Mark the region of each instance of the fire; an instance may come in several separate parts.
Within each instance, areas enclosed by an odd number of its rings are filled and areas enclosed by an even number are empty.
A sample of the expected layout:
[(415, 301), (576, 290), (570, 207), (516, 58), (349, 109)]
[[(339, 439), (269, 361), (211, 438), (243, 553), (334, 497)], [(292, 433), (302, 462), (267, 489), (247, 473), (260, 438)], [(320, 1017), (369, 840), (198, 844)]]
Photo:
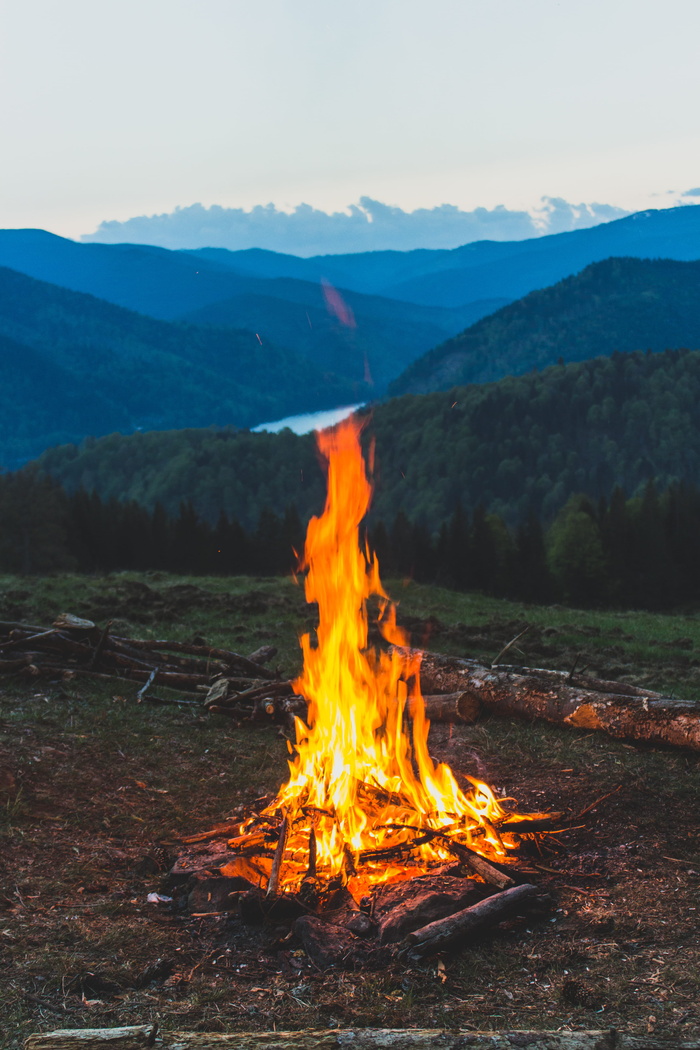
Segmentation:
[[(360, 539), (360, 526), (370, 504), (371, 492), (360, 445), (361, 424), (353, 418), (318, 434), (319, 447), (328, 464), (328, 490), (324, 512), (309, 523), (304, 556), (306, 601), (318, 604), (319, 621), (314, 641), (309, 634), (302, 637), (303, 671), (294, 688), (308, 700), (307, 723), (296, 719), (296, 746), (291, 748), (290, 777), (271, 804), (240, 828), (240, 836), (229, 845), (258, 844), (254, 862), (261, 876), (283, 892), (297, 892), (306, 887), (345, 884), (357, 899), (376, 883), (410, 878), (454, 860), (454, 844), (468, 847), (490, 859), (503, 861), (518, 842), (502, 825), (512, 814), (504, 809), (487, 784), (468, 778), (469, 786), (463, 791), (447, 764), (435, 764), (428, 753), (428, 729), (419, 683), (420, 654), (406, 650), (408, 639), (395, 622), (395, 609), (381, 585), (376, 557)], [(379, 602), (378, 626), (384, 638), (394, 645), (387, 653), (368, 646), (368, 600), (373, 597)], [(278, 870), (271, 876), (273, 852)]]

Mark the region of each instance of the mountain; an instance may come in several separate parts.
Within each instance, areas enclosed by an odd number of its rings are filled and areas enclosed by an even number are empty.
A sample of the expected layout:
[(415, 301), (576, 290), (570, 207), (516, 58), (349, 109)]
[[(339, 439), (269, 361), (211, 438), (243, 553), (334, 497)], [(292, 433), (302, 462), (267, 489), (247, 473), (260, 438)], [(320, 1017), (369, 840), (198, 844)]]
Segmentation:
[(468, 383), (481, 383), (546, 367), (560, 360), (576, 361), (618, 351), (625, 352), (641, 349), (657, 351), (671, 347), (700, 348), (700, 262), (615, 258), (594, 264), (549, 288), (534, 292), (479, 321), (458, 336), (438, 346), (413, 363), (391, 386), (393, 394), (420, 393)]
[(269, 342), (262, 346), (253, 333), (157, 321), (92, 297), (39, 281), (7, 268), (0, 268), (0, 353), (4, 378), (0, 388), (0, 463), (10, 467), (58, 442), (79, 441), (87, 436), (123, 431), (217, 425), (247, 426), (301, 411), (311, 411), (361, 399), (367, 389), (326, 373), (291, 352)]
[[(609, 497), (617, 484), (633, 493), (653, 478), (663, 488), (672, 480), (700, 484), (700, 351), (670, 351), (648, 354), (640, 351), (562, 365), (493, 383), (393, 399), (374, 408), (365, 439), (376, 441), (374, 518), (392, 522), (400, 510), (433, 532), (448, 520), (459, 503), (470, 512), (481, 503), (512, 523), (524, 519), (531, 510), (550, 521), (573, 493), (585, 492), (594, 498)], [(221, 510), (252, 528), (266, 506), (280, 513), (293, 502), (303, 517), (321, 511), (324, 486), (311, 435), (299, 437), (287, 431), (274, 435), (211, 429), (109, 436), (83, 445), (49, 449), (38, 462), (41, 467), (71, 490), (83, 485), (105, 497), (133, 498), (152, 508), (158, 500), (173, 514), (185, 498), (213, 523)]]
[[(421, 306), (353, 292), (338, 292), (323, 284), (289, 278), (243, 281), (240, 293), (224, 301), (207, 305), (183, 315), (183, 319), (199, 325), (229, 326), (258, 333), (262, 339), (283, 344), (322, 368), (357, 382), (371, 377), (375, 394), (384, 392), (388, 383), (402, 372), (414, 360), (445, 339), (505, 304), (506, 300), (488, 300), (454, 309)], [(329, 308), (329, 297), (336, 303), (335, 312)]]
[(586, 229), (511, 242), (477, 241), (452, 250), (389, 251), (323, 256), (303, 259), (258, 249), (234, 252), (223, 249), (206, 249), (191, 253), (205, 261), (267, 278), (293, 276), (316, 281), (322, 277), (343, 288), (418, 303), (450, 307), (485, 299), (517, 299), (535, 289), (546, 287), (594, 262), (613, 256), (691, 260), (700, 258), (700, 207), (682, 206), (676, 208), (646, 211)]
[[(309, 358), (325, 371), (334, 371), (352, 381), (362, 382), (369, 375), (378, 394), (417, 357), (509, 300), (498, 298), (470, 304), (455, 309), (417, 305), (342, 290), (338, 293), (354, 314), (352, 327), (343, 326), (328, 308), (322, 288), (323, 271), (305, 267), (305, 260), (284, 256), (293, 272), (289, 277), (268, 276), (254, 263), (258, 255), (274, 257), (274, 253), (246, 253), (238, 266), (230, 260), (231, 253), (214, 249), (196, 253), (133, 245), (80, 244), (37, 230), (0, 230), (0, 265), (162, 320), (185, 320), (195, 324), (243, 329)], [(298, 278), (308, 271), (309, 279)]]
[(0, 230), (0, 265), (75, 291), (84, 292), (120, 306), (164, 320), (173, 320), (180, 314), (234, 294), (238, 286), (236, 275), (230, 268), (194, 258), (188, 254), (150, 246), (82, 244), (39, 230)]

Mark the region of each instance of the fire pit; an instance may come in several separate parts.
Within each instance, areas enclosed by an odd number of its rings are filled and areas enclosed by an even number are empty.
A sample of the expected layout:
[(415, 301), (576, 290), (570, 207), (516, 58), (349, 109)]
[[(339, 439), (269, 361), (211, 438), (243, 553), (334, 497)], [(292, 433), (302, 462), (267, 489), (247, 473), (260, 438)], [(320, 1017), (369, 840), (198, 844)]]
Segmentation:
[[(543, 905), (543, 894), (513, 871), (514, 856), (523, 835), (534, 835), (547, 814), (518, 814), (484, 782), (468, 776), (463, 788), (447, 764), (433, 762), (428, 750), (428, 725), (420, 689), (420, 654), (408, 649), (408, 639), (396, 623), (395, 608), (381, 585), (376, 557), (361, 540), (360, 528), (372, 496), (360, 445), (361, 425), (353, 418), (319, 435), (319, 447), (328, 464), (328, 494), (323, 514), (309, 523), (303, 564), (307, 602), (319, 605), (316, 638), (302, 636), (303, 671), (293, 687), (307, 702), (307, 719), (295, 718), (295, 745), (290, 744), (289, 779), (272, 799), (266, 799), (234, 825), (184, 841), (196, 847), (207, 841), (208, 854), (183, 853), (171, 873), (177, 879), (193, 878), (200, 886), (192, 901), (218, 902), (222, 910), (238, 908), (243, 918), (295, 920), (294, 931), (321, 966), (365, 952), (369, 943), (398, 944), (414, 956), (436, 951), (475, 930), (528, 907)], [(377, 602), (377, 627), (390, 648), (388, 652), (368, 646), (370, 600)]]

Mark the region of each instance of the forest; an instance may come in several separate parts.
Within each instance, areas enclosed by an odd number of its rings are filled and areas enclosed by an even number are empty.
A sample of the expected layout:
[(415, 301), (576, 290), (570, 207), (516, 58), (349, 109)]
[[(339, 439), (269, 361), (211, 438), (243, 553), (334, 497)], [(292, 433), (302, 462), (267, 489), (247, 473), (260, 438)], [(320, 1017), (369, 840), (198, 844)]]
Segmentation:
[[(511, 528), (497, 515), (478, 505), (471, 511), (459, 505), (435, 533), (398, 511), (390, 520), (374, 519), (368, 528), (369, 545), (376, 553), (384, 577), (400, 577), (529, 602), (564, 602), (579, 606), (664, 609), (695, 601), (700, 587), (700, 486), (674, 482), (661, 493), (650, 480), (641, 494), (631, 497), (616, 486), (609, 499), (593, 499), (583, 493), (571, 496), (548, 525), (533, 511)], [(164, 571), (188, 575), (288, 575), (299, 567), (306, 526), (293, 504), (281, 514), (266, 506), (253, 527), (247, 529), (222, 512), (214, 525), (198, 514), (190, 502), (182, 502), (176, 514), (169, 514), (159, 502), (151, 511), (135, 501), (104, 500), (96, 493), (79, 489), (70, 494), (54, 480), (32, 467), (0, 478), (0, 571), (24, 574), (70, 571), (101, 574), (123, 570)]]
[(474, 323), (471, 327), (419, 357), (389, 386), (392, 394), (419, 393), (470, 383), (482, 383), (547, 367), (561, 360), (568, 362), (619, 352), (686, 347), (700, 349), (700, 262), (663, 259), (611, 258), (595, 263), (549, 287), (538, 289)]
[[(366, 442), (375, 442), (375, 494), (371, 521), (392, 522), (399, 511), (433, 535), (450, 519), (459, 504), (471, 513), (480, 504), (514, 528), (532, 512), (548, 526), (572, 494), (587, 493), (593, 500), (610, 499), (616, 484), (633, 497), (652, 479), (661, 492), (674, 483), (700, 484), (700, 351), (619, 354), (550, 368), (490, 384), (463, 387), (421, 396), (409, 395), (377, 405), (369, 413)], [(252, 433), (227, 427), (111, 436), (48, 450), (36, 464), (72, 492), (80, 488), (98, 493), (103, 500), (135, 501), (152, 512), (159, 503), (170, 516), (176, 516), (184, 499), (213, 527), (222, 513), (252, 531), (265, 507), (280, 515), (293, 504), (303, 521), (323, 507), (324, 480), (311, 435)]]

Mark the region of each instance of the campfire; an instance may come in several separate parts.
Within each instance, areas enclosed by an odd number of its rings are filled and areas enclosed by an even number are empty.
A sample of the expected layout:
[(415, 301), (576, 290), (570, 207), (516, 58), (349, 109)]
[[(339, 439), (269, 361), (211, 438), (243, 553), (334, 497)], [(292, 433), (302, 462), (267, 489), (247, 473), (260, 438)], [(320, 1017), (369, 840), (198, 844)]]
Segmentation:
[[(341, 889), (353, 909), (368, 908), (379, 889), (386, 903), (395, 899), (386, 888), (416, 880), (434, 896), (450, 899), (441, 910), (463, 906), (467, 896), (473, 901), (502, 890), (499, 907), (507, 910), (538, 894), (533, 886), (516, 886), (508, 871), (524, 830), (542, 821), (543, 814), (518, 815), (483, 782), (467, 776), (462, 787), (448, 765), (434, 763), (428, 751), (428, 727), (420, 685), (420, 653), (410, 649), (407, 636), (396, 624), (395, 607), (382, 587), (376, 558), (361, 537), (361, 526), (372, 497), (360, 443), (361, 426), (354, 418), (318, 435), (319, 448), (327, 462), (328, 486), (325, 510), (309, 523), (303, 562), (307, 602), (318, 604), (317, 637), (302, 636), (303, 671), (292, 687), (307, 701), (306, 719), (295, 718), (295, 744), (290, 743), (289, 780), (259, 811), (245, 817), (226, 841), (226, 856), (218, 858), (217, 871), (234, 886), (243, 885), (269, 905), (286, 900), (308, 914), (334, 907)], [(376, 606), (376, 624), (387, 645), (376, 649), (369, 645), (369, 604)]]

